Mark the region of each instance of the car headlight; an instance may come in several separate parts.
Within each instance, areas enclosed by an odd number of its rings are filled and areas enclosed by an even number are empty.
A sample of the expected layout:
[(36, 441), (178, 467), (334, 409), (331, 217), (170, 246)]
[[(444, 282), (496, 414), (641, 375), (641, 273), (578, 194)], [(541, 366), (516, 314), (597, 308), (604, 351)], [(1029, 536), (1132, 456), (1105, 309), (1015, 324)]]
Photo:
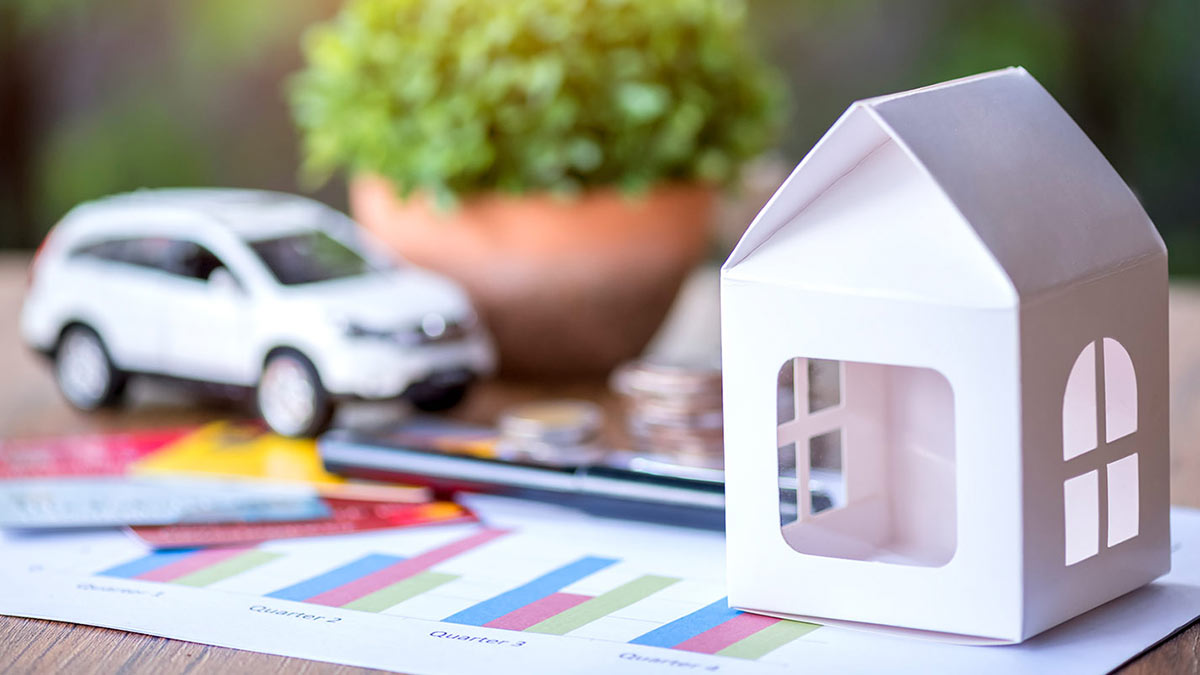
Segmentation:
[(428, 340), (419, 327), (407, 329), (381, 329), (368, 327), (349, 321), (345, 326), (344, 333), (348, 338), (385, 342), (402, 347), (409, 347), (424, 344)]
[(352, 322), (345, 322), (343, 332), (347, 337), (358, 338), (364, 338), (386, 340), (392, 340), (395, 336), (394, 331), (373, 328)]
[(456, 341), (467, 337), (478, 328), (478, 320), (473, 312), (457, 320), (448, 320), (440, 314), (432, 313), (425, 316), (417, 323), (403, 328), (390, 328), (386, 329), (374, 328), (349, 320), (339, 322), (346, 337), (357, 339), (369, 339), (385, 341), (401, 346), (409, 346)]

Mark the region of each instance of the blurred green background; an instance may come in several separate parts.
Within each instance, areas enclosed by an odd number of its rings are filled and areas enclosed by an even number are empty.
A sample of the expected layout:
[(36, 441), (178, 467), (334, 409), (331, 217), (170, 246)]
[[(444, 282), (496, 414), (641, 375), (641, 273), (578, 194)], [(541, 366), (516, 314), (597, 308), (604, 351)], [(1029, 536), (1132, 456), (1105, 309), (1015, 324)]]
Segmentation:
[[(0, 248), (34, 248), (50, 225), (78, 201), (143, 186), (220, 185), (299, 191), (297, 140), (285, 100), (284, 82), (300, 65), (299, 40), (307, 26), (333, 15), (341, 3), (331, 0), (0, 0)], [(777, 151), (785, 162), (796, 162), (852, 100), (1010, 65), (1024, 65), (1057, 97), (1135, 190), (1167, 241), (1174, 274), (1200, 275), (1200, 4), (1195, 0), (748, 0), (755, 35), (767, 56), (786, 73), (792, 96), (789, 123)], [(344, 209), (345, 186), (335, 179), (314, 196)]]

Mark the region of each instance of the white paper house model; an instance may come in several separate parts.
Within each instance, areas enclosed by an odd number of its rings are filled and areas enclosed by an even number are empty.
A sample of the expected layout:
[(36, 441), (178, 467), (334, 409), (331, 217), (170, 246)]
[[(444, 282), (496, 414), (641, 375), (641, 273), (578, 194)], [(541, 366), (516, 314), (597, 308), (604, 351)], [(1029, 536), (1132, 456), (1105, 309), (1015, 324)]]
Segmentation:
[(1131, 191), (1076, 124), (1028, 73), (1017, 67), (853, 104), (806, 157), (755, 219), (722, 269), (729, 599), (738, 608), (772, 615), (915, 629), (978, 642), (1018, 642), (1153, 580), (1168, 570), (1167, 260), (1164, 244)]

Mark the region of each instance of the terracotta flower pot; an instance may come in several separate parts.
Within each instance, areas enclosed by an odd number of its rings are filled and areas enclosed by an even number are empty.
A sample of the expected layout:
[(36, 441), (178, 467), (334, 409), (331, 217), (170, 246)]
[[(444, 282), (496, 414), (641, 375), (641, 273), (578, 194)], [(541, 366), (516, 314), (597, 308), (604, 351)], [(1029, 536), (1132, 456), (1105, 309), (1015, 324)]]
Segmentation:
[(660, 325), (688, 271), (701, 259), (708, 245), (715, 193), (711, 187), (700, 185), (665, 185), (637, 198), (611, 190), (593, 190), (574, 200), (545, 195), (524, 196), (486, 195), (470, 199), (453, 211), (440, 211), (423, 197), (399, 200), (389, 182), (377, 176), (361, 175), (350, 181), (350, 201), (353, 217), (411, 262), (454, 278), (466, 288), (497, 341), (502, 374), (519, 376), (564, 377), (601, 374), (641, 352)]

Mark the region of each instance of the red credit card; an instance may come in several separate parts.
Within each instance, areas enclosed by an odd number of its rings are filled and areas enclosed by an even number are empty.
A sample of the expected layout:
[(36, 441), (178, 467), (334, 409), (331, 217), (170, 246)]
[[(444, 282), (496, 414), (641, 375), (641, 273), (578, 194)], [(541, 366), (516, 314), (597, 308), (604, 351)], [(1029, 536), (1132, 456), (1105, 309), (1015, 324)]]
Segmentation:
[(6, 439), (0, 441), (0, 478), (17, 478), (124, 475), (130, 464), (193, 432), (193, 428), (185, 428), (108, 434), (100, 434), (46, 438)]
[(452, 502), (436, 502), (417, 504), (347, 500), (323, 497), (333, 513), (326, 519), (292, 522), (263, 522), (220, 524), (193, 524), (158, 526), (141, 526), (126, 528), (130, 533), (155, 549), (186, 548), (248, 544), (277, 539), (342, 534), (383, 529), (424, 525), (469, 522), (477, 520), (474, 514), (465, 508)]

